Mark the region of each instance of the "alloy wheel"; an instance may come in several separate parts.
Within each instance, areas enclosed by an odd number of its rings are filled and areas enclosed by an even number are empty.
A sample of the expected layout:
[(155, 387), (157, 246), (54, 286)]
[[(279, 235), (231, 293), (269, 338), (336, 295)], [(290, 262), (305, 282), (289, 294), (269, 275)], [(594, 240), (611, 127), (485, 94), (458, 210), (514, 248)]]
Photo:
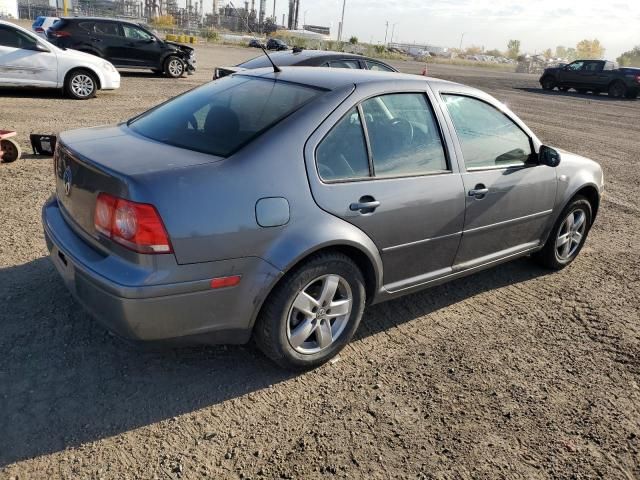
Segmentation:
[(177, 77), (183, 74), (183, 64), (180, 60), (176, 59), (172, 59), (169, 63), (168, 66), (168, 70), (171, 76)]
[(348, 282), (341, 275), (331, 274), (319, 277), (315, 279), (298, 292), (289, 311), (287, 319), (287, 338), (292, 348), (299, 353), (306, 354), (315, 354), (328, 348), (340, 337), (348, 323), (353, 303), (353, 295)]
[(74, 76), (71, 82), (71, 89), (76, 96), (81, 97), (87, 97), (91, 95), (94, 91), (95, 87), (94, 81), (89, 75), (83, 74), (79, 74)]
[(587, 214), (583, 209), (579, 208), (570, 212), (563, 222), (558, 232), (555, 245), (557, 258), (562, 262), (568, 261), (578, 250), (584, 238), (586, 227)]

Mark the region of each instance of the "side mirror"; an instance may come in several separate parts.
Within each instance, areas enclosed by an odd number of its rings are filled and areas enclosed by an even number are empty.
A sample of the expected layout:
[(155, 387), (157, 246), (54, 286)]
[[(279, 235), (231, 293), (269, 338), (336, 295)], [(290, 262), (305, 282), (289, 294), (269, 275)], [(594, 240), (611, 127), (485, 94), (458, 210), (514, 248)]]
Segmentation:
[(538, 157), (540, 165), (545, 165), (551, 167), (557, 167), (560, 163), (561, 158), (560, 153), (556, 150), (546, 145), (542, 145), (539, 150)]
[(49, 48), (44, 45), (44, 44), (37, 42), (31, 49), (35, 51), (44, 52), (50, 52)]

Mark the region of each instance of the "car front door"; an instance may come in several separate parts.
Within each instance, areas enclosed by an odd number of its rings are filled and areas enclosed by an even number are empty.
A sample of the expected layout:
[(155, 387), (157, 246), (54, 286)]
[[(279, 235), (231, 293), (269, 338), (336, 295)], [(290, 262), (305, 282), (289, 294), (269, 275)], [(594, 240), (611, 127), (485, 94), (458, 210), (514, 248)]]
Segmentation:
[(460, 240), (463, 225), (465, 202), (463, 184), (455, 162), (451, 162), (449, 152), (450, 136), (440, 128), (441, 112), (435, 111), (423, 84), (415, 83), (423, 91), (397, 92), (375, 96), (375, 87), (359, 86), (361, 102), (344, 104), (327, 119), (307, 143), (305, 154), (313, 196), (322, 209), (358, 227), (370, 237), (379, 249), (383, 263), (385, 289), (394, 292), (422, 284), (450, 272)]
[(487, 100), (461, 93), (441, 92), (451, 127), (456, 135), (458, 157), (463, 159), (462, 178), (466, 194), (466, 211), (463, 235), (455, 261), (454, 269), (465, 269), (488, 263), (537, 247), (542, 239), (555, 203), (557, 182), (555, 168), (538, 164), (532, 139), (504, 108)]
[(575, 61), (565, 66), (559, 73), (559, 79), (561, 84), (571, 87), (579, 87), (583, 82), (582, 70), (584, 66), (585, 62), (583, 61)]
[(133, 66), (154, 68), (159, 66), (161, 54), (161, 45), (157, 38), (148, 32), (139, 27), (128, 24), (122, 24), (122, 27), (125, 40), (125, 55), (129, 64)]
[(37, 38), (17, 29), (7, 25), (0, 25), (0, 83), (6, 85), (52, 87), (57, 87), (57, 73), (58, 65), (56, 53), (38, 42)]

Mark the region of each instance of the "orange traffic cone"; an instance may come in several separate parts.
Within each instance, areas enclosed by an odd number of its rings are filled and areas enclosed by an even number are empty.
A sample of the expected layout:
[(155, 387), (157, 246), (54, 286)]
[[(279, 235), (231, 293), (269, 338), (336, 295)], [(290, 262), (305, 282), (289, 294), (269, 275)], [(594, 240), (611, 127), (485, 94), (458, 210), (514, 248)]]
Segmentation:
[(425, 65), (422, 71), (421, 75), (424, 76), (428, 76), (428, 64), (425, 63)]

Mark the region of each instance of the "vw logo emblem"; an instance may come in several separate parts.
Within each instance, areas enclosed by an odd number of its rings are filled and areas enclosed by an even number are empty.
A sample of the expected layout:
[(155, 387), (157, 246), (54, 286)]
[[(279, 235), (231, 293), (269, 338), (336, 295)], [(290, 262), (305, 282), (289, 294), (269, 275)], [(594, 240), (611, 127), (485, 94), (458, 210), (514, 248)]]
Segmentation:
[(71, 192), (72, 182), (72, 175), (71, 170), (69, 166), (68, 165), (64, 172), (63, 177), (64, 187), (66, 195), (69, 196)]

